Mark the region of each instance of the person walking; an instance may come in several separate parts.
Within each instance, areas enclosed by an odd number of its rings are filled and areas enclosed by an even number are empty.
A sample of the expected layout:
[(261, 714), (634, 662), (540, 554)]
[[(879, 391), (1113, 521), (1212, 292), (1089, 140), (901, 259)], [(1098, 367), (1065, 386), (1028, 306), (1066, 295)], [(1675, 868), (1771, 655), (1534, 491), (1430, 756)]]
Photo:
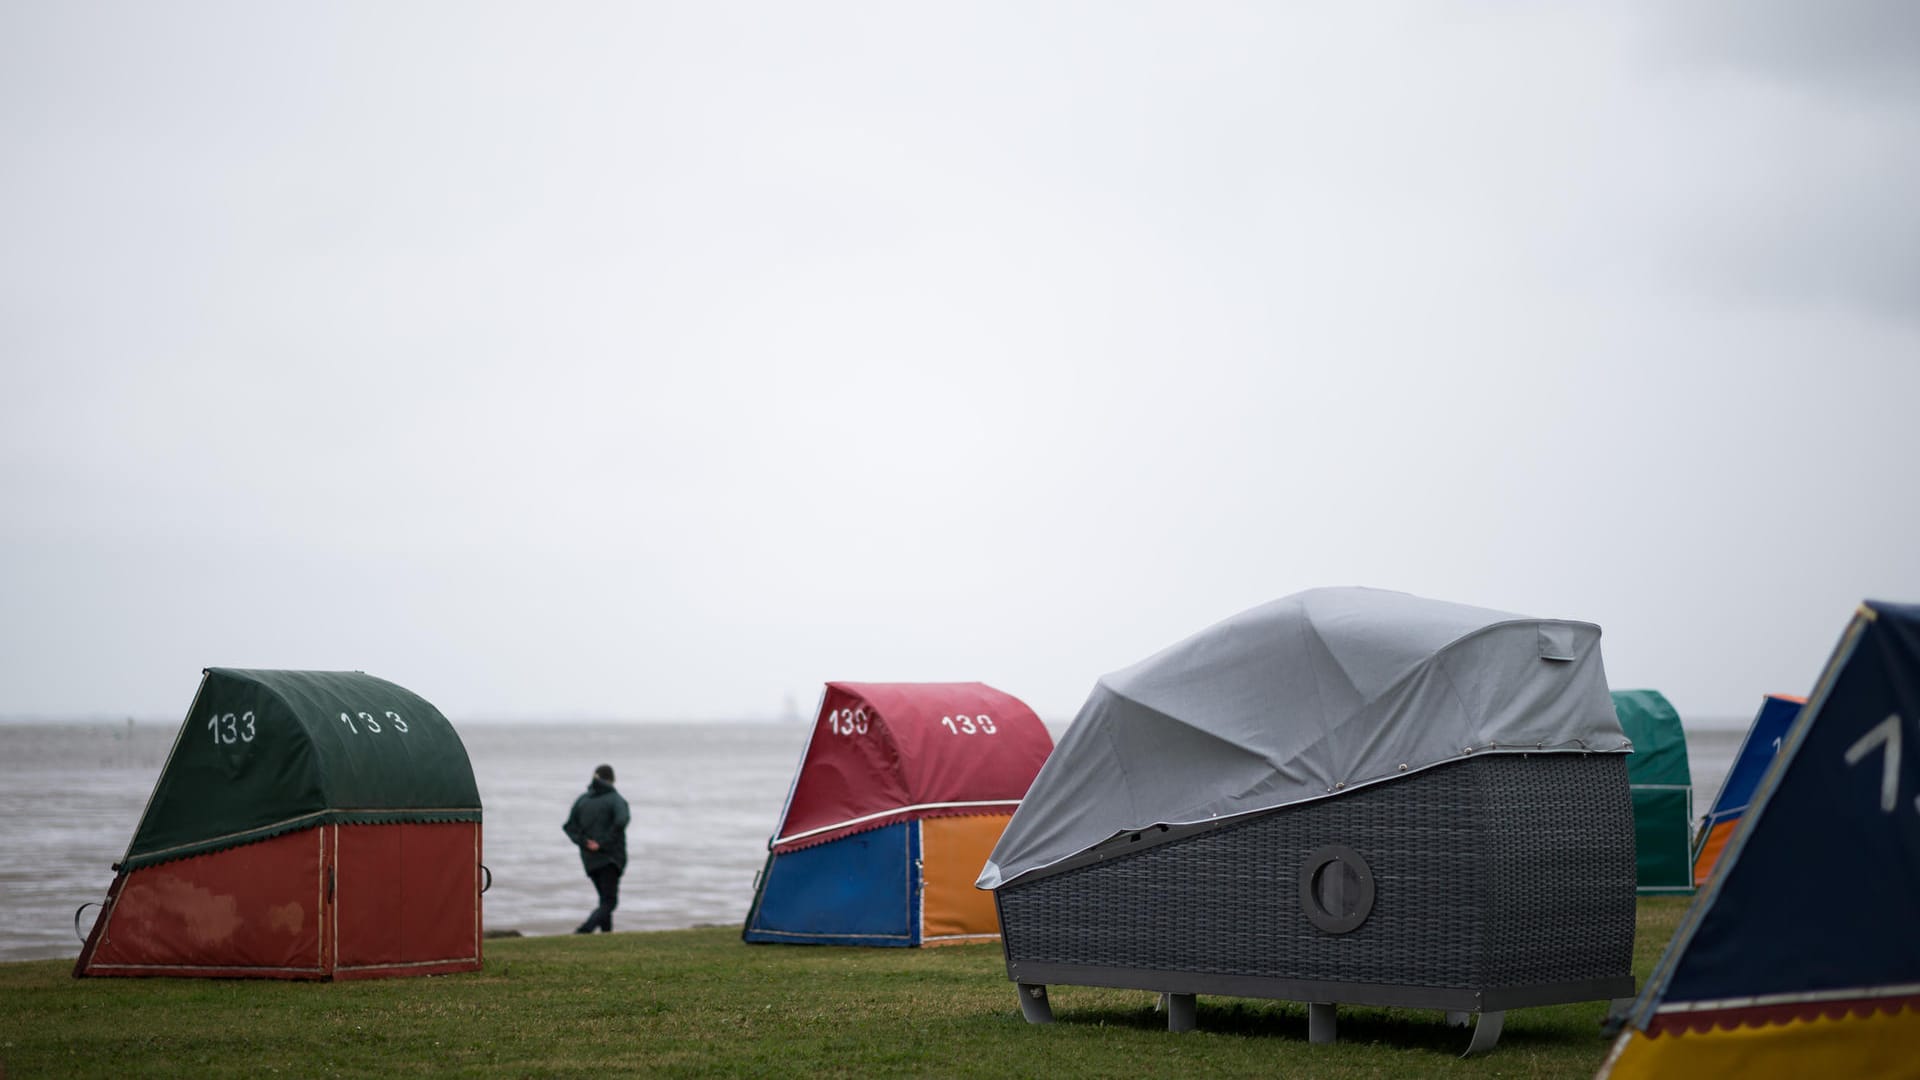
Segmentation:
[(579, 849), (584, 869), (598, 893), (599, 904), (574, 933), (587, 934), (596, 930), (612, 932), (611, 916), (618, 903), (618, 885), (627, 861), (625, 833), (630, 817), (628, 804), (614, 787), (614, 769), (603, 763), (596, 768), (588, 789), (576, 799), (563, 830)]

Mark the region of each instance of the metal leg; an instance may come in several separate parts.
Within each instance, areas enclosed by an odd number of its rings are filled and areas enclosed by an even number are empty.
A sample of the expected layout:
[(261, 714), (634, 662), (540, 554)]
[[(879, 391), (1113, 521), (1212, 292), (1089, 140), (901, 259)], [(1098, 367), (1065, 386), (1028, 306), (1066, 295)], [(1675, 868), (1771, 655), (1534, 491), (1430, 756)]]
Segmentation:
[(1331, 1003), (1308, 1003), (1308, 1034), (1310, 1044), (1330, 1044), (1336, 1041), (1336, 1006)]
[(1469, 1026), (1473, 1018), (1473, 1014), (1465, 1011), (1448, 1011), (1445, 1015), (1445, 1021), (1449, 1027), (1461, 1028)]
[(1601, 1030), (1604, 1037), (1612, 1039), (1626, 1026), (1637, 999), (1633, 998), (1616, 998), (1611, 1001), (1607, 1012), (1601, 1022)]
[(1017, 994), (1024, 1019), (1031, 1024), (1047, 1024), (1053, 1022), (1053, 1016), (1048, 999), (1045, 985), (1019, 983), (1017, 987)]
[(1467, 1057), (1485, 1053), (1493, 1049), (1501, 1033), (1504, 1021), (1504, 1010), (1480, 1013), (1469, 1046), (1462, 1056)]
[(1193, 1030), (1197, 1023), (1197, 1006), (1196, 995), (1170, 993), (1165, 995), (1168, 1028), (1169, 1032), (1183, 1032)]

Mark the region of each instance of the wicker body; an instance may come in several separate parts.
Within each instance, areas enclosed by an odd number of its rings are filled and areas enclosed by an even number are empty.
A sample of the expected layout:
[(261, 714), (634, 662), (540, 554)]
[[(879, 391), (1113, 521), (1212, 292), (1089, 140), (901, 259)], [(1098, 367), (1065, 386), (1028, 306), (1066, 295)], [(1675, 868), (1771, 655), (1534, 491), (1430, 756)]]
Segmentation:
[[(1219, 823), (1163, 828), (1123, 836), (997, 891), (1009, 976), (1016, 983), (1124, 986), (1180, 994), (1202, 993), (1487, 1012), (1513, 1007), (1628, 996), (1635, 915), (1634, 825), (1623, 754), (1484, 755), (1324, 799)], [(1314, 924), (1302, 870), (1331, 844), (1358, 854), (1372, 882), (1363, 922), (1333, 934)]]

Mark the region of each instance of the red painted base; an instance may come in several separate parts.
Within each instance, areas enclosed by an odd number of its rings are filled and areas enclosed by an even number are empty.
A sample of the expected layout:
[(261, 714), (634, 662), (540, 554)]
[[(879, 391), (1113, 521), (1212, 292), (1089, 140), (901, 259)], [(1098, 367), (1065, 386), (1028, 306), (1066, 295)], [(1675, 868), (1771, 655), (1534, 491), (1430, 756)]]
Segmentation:
[(296, 979), (343, 979), (476, 971), (482, 966), (479, 884), (480, 828), (475, 822), (320, 826), (221, 851), (123, 872), (115, 881), (75, 967), (74, 976), (185, 976)]

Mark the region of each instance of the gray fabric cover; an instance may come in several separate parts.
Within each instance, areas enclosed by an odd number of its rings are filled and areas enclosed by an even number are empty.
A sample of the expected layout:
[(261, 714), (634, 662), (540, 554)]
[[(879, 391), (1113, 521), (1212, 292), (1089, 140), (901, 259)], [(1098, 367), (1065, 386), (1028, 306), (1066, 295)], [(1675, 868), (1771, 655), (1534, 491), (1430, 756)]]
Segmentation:
[(1479, 753), (1631, 751), (1613, 711), (1594, 624), (1539, 619), (1370, 588), (1325, 588), (1295, 594), (1236, 615), (1130, 667), (1103, 677), (1042, 768), (983, 869), (977, 886), (992, 889), (1123, 834), (1160, 824), (1198, 823), (1321, 798)]

